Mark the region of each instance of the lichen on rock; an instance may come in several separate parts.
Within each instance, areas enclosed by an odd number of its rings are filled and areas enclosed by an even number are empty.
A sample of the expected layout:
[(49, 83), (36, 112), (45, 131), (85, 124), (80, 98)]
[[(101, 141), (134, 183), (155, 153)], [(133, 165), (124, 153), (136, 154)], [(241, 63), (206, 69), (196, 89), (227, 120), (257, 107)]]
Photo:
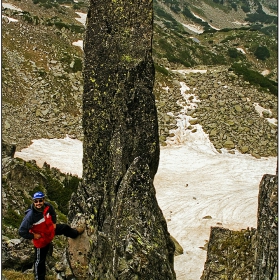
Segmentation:
[[(82, 254), (87, 256), (88, 269), (79, 269), (74, 255), (69, 254), (69, 261), (74, 274), (79, 274), (79, 279), (175, 279), (173, 264), (175, 246), (169, 235), (166, 222), (156, 200), (153, 179), (157, 171), (159, 160), (159, 142), (157, 113), (153, 91), (155, 72), (152, 57), (153, 9), (153, 1), (141, 1), (133, 2), (104, 0), (106, 1), (91, 1), (87, 21), (87, 29), (85, 39), (84, 87), (83, 100), (83, 127), (84, 131), (83, 154), (83, 181), (78, 190), (72, 197), (70, 205), (69, 220), (77, 222), (77, 212), (85, 220), (88, 249)], [(69, 246), (68, 252), (74, 251), (77, 245), (74, 241)]]

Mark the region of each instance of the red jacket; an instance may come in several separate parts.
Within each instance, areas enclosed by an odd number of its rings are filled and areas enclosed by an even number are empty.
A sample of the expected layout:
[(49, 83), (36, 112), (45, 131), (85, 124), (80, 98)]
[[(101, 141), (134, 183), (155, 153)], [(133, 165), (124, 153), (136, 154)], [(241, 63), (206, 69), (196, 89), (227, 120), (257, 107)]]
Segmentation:
[[(53, 240), (55, 233), (54, 223), (56, 223), (56, 215), (54, 210), (51, 204), (45, 202), (45, 207), (43, 213), (35, 210), (33, 206), (26, 211), (26, 215), (20, 227), (19, 232), (20, 236), (28, 239), (32, 239), (33, 243), (36, 248), (42, 248), (49, 244)], [(40, 234), (42, 238), (34, 239), (34, 233)]]
[(49, 208), (49, 206), (48, 206), (44, 209), (43, 214), (43, 219), (39, 220), (37, 223), (33, 224), (32, 228), (30, 230), (31, 233), (39, 233), (42, 237), (38, 239), (32, 239), (33, 243), (36, 248), (42, 248), (44, 247), (52, 241), (55, 235), (55, 231), (51, 216), (48, 212)]

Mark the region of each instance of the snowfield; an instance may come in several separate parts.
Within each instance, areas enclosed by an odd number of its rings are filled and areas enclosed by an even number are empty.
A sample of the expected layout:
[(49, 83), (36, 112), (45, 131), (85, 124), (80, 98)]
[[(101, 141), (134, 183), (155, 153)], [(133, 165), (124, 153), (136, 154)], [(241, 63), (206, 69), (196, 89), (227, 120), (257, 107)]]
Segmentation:
[[(199, 280), (203, 270), (207, 252), (203, 248), (209, 238), (211, 226), (220, 226), (234, 230), (244, 229), (257, 226), (257, 212), (259, 184), (264, 174), (275, 174), (277, 158), (273, 157), (257, 159), (249, 155), (223, 153), (223, 154), (213, 151), (206, 138), (200, 138), (196, 142), (194, 138), (189, 142), (161, 147), (159, 168), (154, 181), (158, 202), (167, 221), (170, 234), (175, 237), (184, 249), (185, 254), (175, 257), (175, 269), (178, 280)], [(59, 168), (62, 172), (75, 174), (82, 177), (82, 142), (67, 137), (63, 139), (42, 139), (34, 140), (31, 146), (19, 152), (14, 156), (27, 160), (35, 159), (40, 167), (45, 161), (53, 167)]]

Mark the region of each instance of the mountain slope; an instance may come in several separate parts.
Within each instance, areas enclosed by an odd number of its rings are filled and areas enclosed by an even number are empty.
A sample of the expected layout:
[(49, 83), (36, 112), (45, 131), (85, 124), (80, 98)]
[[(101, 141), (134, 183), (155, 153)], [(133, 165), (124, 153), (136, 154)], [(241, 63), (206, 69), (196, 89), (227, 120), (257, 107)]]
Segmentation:
[[(188, 67), (199, 65), (212, 65), (231, 64), (232, 62), (241, 60), (247, 63), (255, 70), (261, 72), (267, 67), (274, 73), (273, 80), (277, 79), (276, 71), (277, 65), (277, 14), (267, 14), (262, 10), (262, 5), (255, 1), (238, 1), (233, 2), (229, 1), (166, 1), (154, 1), (155, 17), (155, 34), (154, 43), (155, 57), (158, 58), (166, 57), (168, 61)], [(271, 56), (267, 58), (265, 62), (257, 59), (254, 54), (260, 45), (267, 48)], [(244, 52), (236, 52), (236, 49), (244, 49)], [(276, 7), (277, 3), (272, 7)]]
[[(193, 0), (181, 1), (154, 1), (154, 26), (153, 53), (156, 70), (154, 93), (156, 97), (161, 145), (180, 144), (189, 139), (184, 135), (176, 135), (176, 128), (185, 124), (189, 136), (196, 133), (196, 125), (200, 124), (209, 137), (216, 150), (231, 153), (238, 152), (252, 154), (255, 158), (277, 156), (277, 123), (271, 121), (278, 120), (277, 73), (278, 52), (277, 33), (277, 1), (197, 1)], [(67, 133), (72, 138), (83, 140), (82, 122), (81, 118), (82, 110), (83, 76), (82, 78), (83, 50), (73, 43), (83, 39), (85, 29), (77, 13), (87, 14), (87, 2), (36, 0), (10, 0), (2, 4), (2, 137), (9, 143), (16, 143), (18, 151), (30, 145), (32, 139), (49, 138), (64, 138)], [(5, 178), (6, 208), (11, 205), (12, 214), (26, 204), (17, 192), (11, 193), (14, 183)], [(17, 224), (10, 222), (4, 225), (8, 238), (17, 238)], [(184, 107), (199, 98), (197, 109)], [(191, 89), (182, 94), (181, 87)], [(186, 123), (185, 115), (189, 117), (191, 123)], [(17, 222), (23, 217), (16, 215)], [(13, 172), (12, 167), (6, 172)]]
[[(30, 139), (41, 138), (64, 137), (65, 133), (82, 140), (81, 113), (81, 98), (83, 87), (82, 73), (83, 55), (82, 49), (72, 44), (83, 39), (84, 29), (77, 13), (87, 13), (87, 2), (58, 1), (60, 2), (32, 0), (18, 1), (10, 0), (2, 5), (2, 95), (3, 137), (12, 142), (16, 142), (19, 149), (30, 144)], [(250, 13), (254, 15), (262, 13), (257, 11), (258, 1), (248, 1), (250, 9), (245, 13), (241, 7), (243, 2), (238, 2), (237, 8), (232, 7), (232, 2), (226, 0), (223, 4), (208, 0), (206, 1), (154, 1), (154, 27), (153, 54), (157, 72), (166, 75), (169, 69), (188, 67), (223, 65), (230, 67), (233, 63), (238, 62), (259, 73), (265, 73), (269, 79), (277, 81), (277, 40), (274, 31), (276, 27), (275, 23), (265, 23), (259, 24), (247, 21), (243, 28), (238, 22), (244, 22)], [(185, 26), (191, 26), (193, 30), (205, 30), (204, 34), (193, 32)], [(272, 0), (269, 5), (271, 13), (276, 11), (272, 9), (275, 4)], [(155, 92), (160, 91), (158, 86), (159, 78), (155, 85)], [(215, 24), (222, 30), (217, 30), (212, 28)], [(213, 20), (220, 21), (219, 26)], [(233, 18), (237, 22), (232, 26)], [(212, 20), (210, 15), (215, 15)], [(260, 54), (256, 56), (258, 49)]]

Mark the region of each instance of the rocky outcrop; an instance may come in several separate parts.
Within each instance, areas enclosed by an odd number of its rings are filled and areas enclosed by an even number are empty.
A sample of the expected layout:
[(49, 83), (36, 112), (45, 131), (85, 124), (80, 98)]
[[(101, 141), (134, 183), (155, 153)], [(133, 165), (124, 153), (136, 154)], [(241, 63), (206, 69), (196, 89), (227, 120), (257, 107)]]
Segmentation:
[(88, 14), (85, 44), (84, 90), (83, 99), (83, 126), (84, 130), (83, 155), (83, 181), (76, 195), (72, 196), (69, 219), (75, 223), (82, 219), (85, 220), (87, 230), (85, 234), (90, 240), (78, 259), (73, 252), (80, 247), (78, 243), (69, 244), (68, 255), (73, 272), (80, 279), (175, 279), (175, 273), (173, 268), (174, 244), (167, 230), (166, 222), (156, 200), (153, 179), (157, 171), (159, 159), (159, 148), (157, 115), (153, 93), (154, 75), (154, 67), (152, 57), (152, 46), (153, 16), (152, 1), (140, 1), (133, 3), (114, 1), (106, 1), (98, 2), (92, 1)]
[[(29, 161), (27, 162), (17, 158), (13, 158), (16, 147), (14, 144), (9, 144), (2, 140), (2, 183), (1, 187), (2, 207), (2, 269), (12, 269), (25, 272), (32, 268), (34, 260), (34, 248), (31, 240), (25, 240), (18, 235), (18, 229), (25, 214), (25, 210), (32, 204), (32, 194), (39, 190), (44, 192), (55, 208), (57, 213), (57, 223), (66, 223), (66, 217), (62, 214), (60, 210), (65, 211), (67, 208), (62, 200), (66, 199), (67, 204), (73, 191), (77, 190), (78, 181), (77, 177), (61, 173), (58, 169), (52, 168), (46, 164), (41, 168), (37, 166), (35, 161)], [(52, 258), (47, 257), (47, 266), (48, 274), (51, 270), (55, 273), (54, 266), (63, 256), (66, 245), (66, 237), (57, 235), (53, 241), (54, 245)]]
[(255, 256), (255, 262), (253, 274), (253, 279), (256, 280), (277, 279), (278, 275), (278, 177), (274, 175), (269, 175), (264, 175), (260, 184), (259, 195), (258, 214), (257, 237), (257, 244)]
[(2, 158), (6, 158), (8, 157), (13, 158), (16, 150), (16, 145), (14, 144), (9, 144), (6, 142), (2, 140), (2, 144), (1, 142), (2, 147), (1, 148)]
[(212, 227), (207, 251), (207, 259), (205, 263), (202, 277), (199, 279), (204, 280), (236, 279), (252, 279), (252, 271), (254, 263), (254, 253), (256, 246), (256, 231), (254, 228), (240, 231), (233, 231), (228, 229), (217, 227)]
[(34, 250), (32, 242), (30, 240), (14, 239), (9, 239), (8, 237), (4, 236), (3, 235), (2, 242), (2, 255), (1, 253), (2, 261), (2, 268), (4, 269), (8, 269), (21, 270), (23, 271), (32, 267), (34, 261), (33, 250)]
[(250, 229), (239, 231), (234, 231), (217, 227), (211, 228), (210, 237), (207, 252), (207, 258), (201, 280), (230, 279), (243, 279), (266, 280), (272, 280), (277, 279), (278, 267), (278, 176), (265, 174), (260, 183), (258, 213), (258, 224), (257, 229)]

